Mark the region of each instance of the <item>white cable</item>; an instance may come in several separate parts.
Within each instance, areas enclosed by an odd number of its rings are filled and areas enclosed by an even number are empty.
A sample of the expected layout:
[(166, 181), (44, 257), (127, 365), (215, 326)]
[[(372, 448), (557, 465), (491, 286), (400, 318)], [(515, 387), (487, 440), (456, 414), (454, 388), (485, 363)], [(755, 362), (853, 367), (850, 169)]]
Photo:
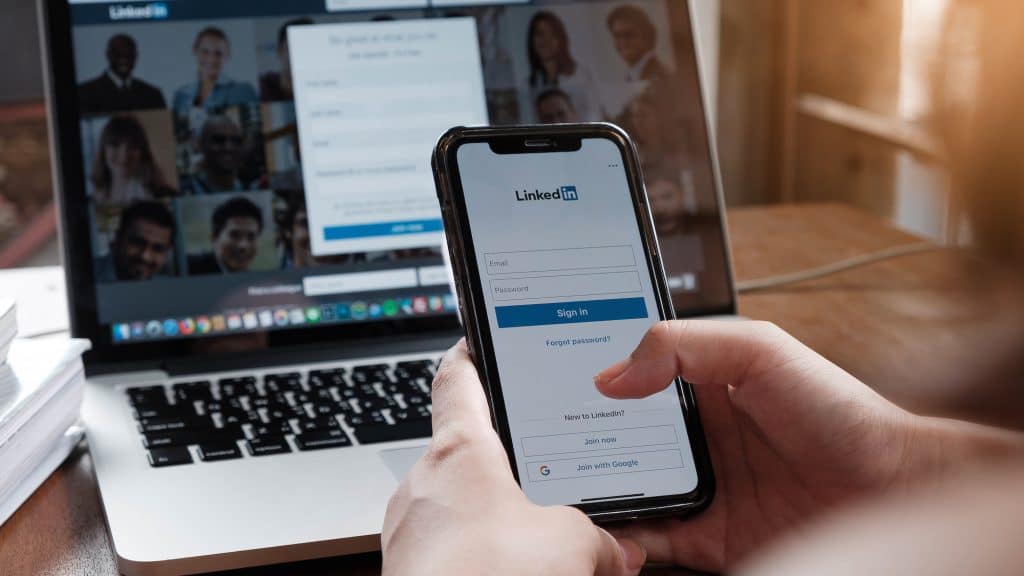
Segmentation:
[(766, 290), (809, 281), (829, 276), (853, 269), (878, 263), (887, 260), (928, 252), (949, 250), (949, 247), (927, 242), (923, 242), (894, 247), (869, 254), (854, 257), (823, 266), (783, 275), (758, 279), (737, 283), (737, 292), (746, 293)]

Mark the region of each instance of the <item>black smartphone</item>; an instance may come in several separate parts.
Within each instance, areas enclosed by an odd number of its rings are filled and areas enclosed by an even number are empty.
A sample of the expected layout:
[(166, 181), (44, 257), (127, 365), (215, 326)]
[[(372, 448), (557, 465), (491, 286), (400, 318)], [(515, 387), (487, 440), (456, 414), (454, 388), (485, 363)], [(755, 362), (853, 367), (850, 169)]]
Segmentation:
[(514, 474), (527, 496), (538, 505), (574, 505), (596, 520), (608, 521), (690, 513), (704, 509), (712, 499), (715, 483), (691, 386), (680, 379), (663, 391), (643, 400), (612, 400), (597, 392), (592, 377), (615, 361), (625, 358), (655, 322), (672, 317), (673, 311), (635, 148), (625, 132), (607, 123), (537, 127), (453, 128), (436, 145), (433, 165), (451, 263), (469, 348), (489, 397), (493, 422), (506, 448)]

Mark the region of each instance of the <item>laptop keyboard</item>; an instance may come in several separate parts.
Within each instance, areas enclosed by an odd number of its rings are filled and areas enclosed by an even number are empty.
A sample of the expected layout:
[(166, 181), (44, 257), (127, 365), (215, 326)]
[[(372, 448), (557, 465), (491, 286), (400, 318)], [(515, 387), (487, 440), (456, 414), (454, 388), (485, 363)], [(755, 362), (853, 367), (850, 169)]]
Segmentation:
[(290, 453), (294, 450), (306, 451), (427, 437), (431, 434), (430, 388), (437, 361), (424, 359), (396, 363), (312, 370), (305, 374), (297, 372), (179, 382), (163, 385), (128, 388), (126, 392), (151, 465), (157, 467), (194, 463), (194, 455), (206, 462)]

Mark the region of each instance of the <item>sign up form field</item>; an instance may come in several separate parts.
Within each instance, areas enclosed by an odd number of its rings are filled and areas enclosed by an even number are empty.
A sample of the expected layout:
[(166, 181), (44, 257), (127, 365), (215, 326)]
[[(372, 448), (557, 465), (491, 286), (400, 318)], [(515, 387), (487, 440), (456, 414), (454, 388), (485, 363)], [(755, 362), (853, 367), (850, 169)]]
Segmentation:
[(443, 229), (429, 164), (430, 153), (438, 136), (453, 126), (486, 124), (488, 120), (475, 19), (453, 18), (290, 27), (289, 34), (297, 117), (313, 254), (323, 255), (441, 245)]

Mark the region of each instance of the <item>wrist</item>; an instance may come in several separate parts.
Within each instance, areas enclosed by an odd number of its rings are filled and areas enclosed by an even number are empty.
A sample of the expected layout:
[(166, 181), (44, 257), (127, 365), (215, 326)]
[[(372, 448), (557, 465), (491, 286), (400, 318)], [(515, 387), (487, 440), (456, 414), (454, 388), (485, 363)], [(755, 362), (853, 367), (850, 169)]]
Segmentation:
[(1024, 455), (1024, 433), (953, 419), (907, 414), (905, 429), (905, 455), (903, 465), (903, 477), (913, 483), (925, 478), (932, 478), (980, 464), (1019, 461)]

